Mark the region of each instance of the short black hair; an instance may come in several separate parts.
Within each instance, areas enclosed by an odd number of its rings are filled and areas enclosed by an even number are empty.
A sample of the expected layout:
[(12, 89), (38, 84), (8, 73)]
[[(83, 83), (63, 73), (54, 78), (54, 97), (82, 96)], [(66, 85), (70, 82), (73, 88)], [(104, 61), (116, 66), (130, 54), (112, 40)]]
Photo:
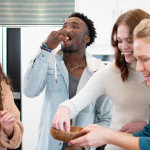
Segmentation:
[(84, 21), (87, 25), (89, 32), (90, 42), (86, 44), (88, 45), (86, 46), (90, 46), (93, 42), (94, 44), (95, 39), (97, 36), (96, 29), (95, 29), (93, 21), (91, 20), (86, 16), (82, 13), (76, 12), (72, 13), (69, 17), (69, 18), (73, 17), (77, 17)]

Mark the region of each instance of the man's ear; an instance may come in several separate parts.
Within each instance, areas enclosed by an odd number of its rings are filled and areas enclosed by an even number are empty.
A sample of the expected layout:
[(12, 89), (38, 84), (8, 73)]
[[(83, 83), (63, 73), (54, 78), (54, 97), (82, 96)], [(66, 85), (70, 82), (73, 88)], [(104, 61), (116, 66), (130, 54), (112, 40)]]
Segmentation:
[(91, 39), (90, 38), (88, 35), (85, 35), (84, 39), (84, 43), (89, 43)]

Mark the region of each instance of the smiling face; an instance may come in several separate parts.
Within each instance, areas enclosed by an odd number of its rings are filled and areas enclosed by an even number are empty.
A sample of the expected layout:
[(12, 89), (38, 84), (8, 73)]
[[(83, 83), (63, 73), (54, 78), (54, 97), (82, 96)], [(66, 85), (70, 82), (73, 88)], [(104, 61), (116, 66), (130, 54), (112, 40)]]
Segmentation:
[(68, 30), (67, 36), (69, 37), (67, 41), (62, 42), (62, 51), (65, 53), (71, 53), (84, 49), (85, 51), (86, 45), (90, 40), (90, 37), (88, 35), (88, 28), (85, 22), (79, 18), (75, 17), (70, 17), (72, 18), (67, 19), (63, 26), (63, 28)]
[(133, 55), (133, 49), (132, 36), (130, 35), (130, 31), (128, 26), (124, 24), (122, 24), (118, 26), (117, 33), (117, 38), (116, 36), (118, 43), (118, 47), (120, 51), (124, 54), (125, 59), (127, 63), (133, 63), (131, 62), (135, 61), (135, 57)]
[(142, 72), (143, 76), (144, 75), (147, 86), (150, 86), (150, 41), (146, 40), (148, 39), (142, 38), (138, 38), (140, 39), (135, 39), (133, 46), (134, 48), (134, 56), (136, 57), (137, 61), (136, 71), (141, 72)]

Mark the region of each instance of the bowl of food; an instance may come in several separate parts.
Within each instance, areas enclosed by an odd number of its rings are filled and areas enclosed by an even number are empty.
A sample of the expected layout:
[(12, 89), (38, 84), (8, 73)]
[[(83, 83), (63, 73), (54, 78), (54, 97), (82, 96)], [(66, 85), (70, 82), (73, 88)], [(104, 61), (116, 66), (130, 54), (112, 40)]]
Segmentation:
[(68, 142), (72, 140), (82, 136), (86, 134), (87, 133), (83, 133), (80, 131), (84, 128), (80, 127), (74, 126), (71, 126), (70, 132), (66, 132), (58, 130), (54, 129), (56, 128), (51, 127), (51, 134), (54, 139), (66, 142)]

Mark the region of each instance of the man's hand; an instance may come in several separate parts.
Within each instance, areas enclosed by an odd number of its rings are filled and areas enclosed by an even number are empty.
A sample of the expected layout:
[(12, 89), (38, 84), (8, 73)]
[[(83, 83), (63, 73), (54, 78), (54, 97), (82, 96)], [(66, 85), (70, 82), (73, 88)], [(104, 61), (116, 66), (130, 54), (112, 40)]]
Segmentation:
[(57, 46), (61, 43), (59, 42), (66, 41), (69, 39), (68, 35), (72, 33), (72, 29), (68, 28), (63, 28), (58, 31), (53, 31), (50, 33), (45, 41), (46, 45), (52, 50), (56, 48), (57, 48)]

